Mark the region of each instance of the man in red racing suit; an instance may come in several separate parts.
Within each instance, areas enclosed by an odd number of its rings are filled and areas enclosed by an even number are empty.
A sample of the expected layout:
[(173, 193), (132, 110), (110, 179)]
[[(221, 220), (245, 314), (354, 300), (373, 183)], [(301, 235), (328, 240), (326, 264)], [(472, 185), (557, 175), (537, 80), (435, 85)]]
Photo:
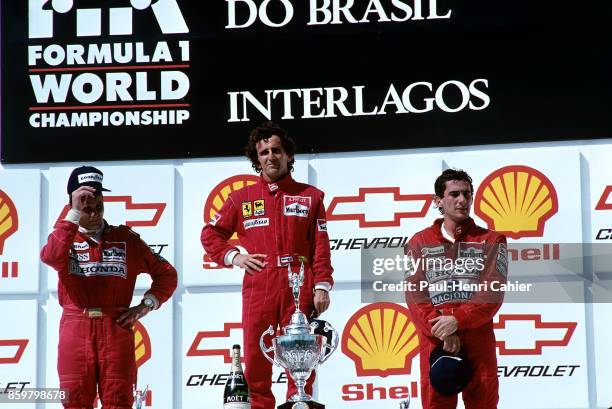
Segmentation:
[[(304, 282), (300, 292), (300, 309), (309, 317), (315, 308), (321, 314), (329, 304), (328, 292), (333, 284), (329, 240), (327, 232), (322, 192), (312, 186), (294, 181), (288, 168), (293, 162), (294, 147), (282, 129), (275, 124), (267, 123), (253, 131), (250, 144), (255, 150), (256, 160), (254, 164), (263, 172), (259, 181), (231, 194), (218, 214), (203, 228), (201, 241), (210, 258), (220, 265), (229, 266), (233, 264), (246, 269), (243, 281), (242, 295), (243, 299), (242, 318), (246, 363), (245, 374), (251, 394), (252, 409), (274, 409), (275, 401), (271, 388), (271, 365), (265, 358), (259, 346), (260, 335), (271, 325), (275, 327), (287, 325), (295, 308), (292, 292), (289, 286), (287, 265), (292, 265), (292, 271), (297, 272), (303, 261), (305, 268)], [(241, 246), (245, 248), (248, 254), (240, 254), (237, 248), (227, 244), (234, 231), (238, 233)], [(287, 398), (296, 392), (295, 384), (289, 375)], [(307, 384), (306, 391), (311, 395), (314, 372)]]
[[(457, 395), (448, 397), (440, 394), (429, 384), (430, 353), (439, 345), (454, 355), (463, 349), (472, 370), (472, 378), (462, 392), (465, 409), (493, 409), (497, 407), (498, 397), (498, 384), (496, 350), (492, 320), (503, 300), (503, 292), (491, 290), (506, 282), (507, 270), (506, 240), (504, 236), (493, 231), (477, 226), (469, 216), (473, 190), (470, 177), (464, 171), (446, 170), (436, 181), (436, 203), (444, 217), (435, 221), (432, 226), (415, 234), (406, 245), (405, 252), (412, 262), (408, 282), (414, 284), (406, 293), (406, 301), (418, 331), (420, 350), (421, 396), (423, 409), (454, 409), (457, 405)], [(479, 288), (472, 285), (485, 284)]]
[[(61, 388), (69, 393), (63, 403), (65, 408), (92, 408), (97, 392), (105, 409), (127, 409), (133, 406), (133, 387), (136, 383), (136, 373), (133, 324), (150, 311), (157, 308), (171, 296), (177, 285), (177, 273), (173, 266), (152, 251), (138, 235), (127, 226), (109, 226), (103, 218), (102, 172), (92, 167), (82, 167), (74, 170), (68, 185), (72, 208), (64, 220), (59, 220), (41, 252), (41, 260), (56, 270), (59, 276), (58, 289), (59, 302), (63, 309), (60, 325), (58, 353), (58, 370)], [(150, 273), (153, 283), (140, 304), (130, 309), (137, 275), (142, 272)]]

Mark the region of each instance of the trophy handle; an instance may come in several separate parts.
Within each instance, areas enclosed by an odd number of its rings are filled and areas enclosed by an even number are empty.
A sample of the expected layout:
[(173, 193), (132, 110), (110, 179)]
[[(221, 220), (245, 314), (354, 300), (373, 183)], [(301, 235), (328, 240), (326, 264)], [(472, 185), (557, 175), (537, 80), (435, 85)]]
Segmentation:
[(318, 322), (314, 321), (312, 321), (309, 325), (311, 335), (317, 329), (319, 325)]
[(324, 332), (327, 332), (331, 330), (333, 335), (331, 345), (330, 345), (326, 343), (325, 346), (328, 351), (328, 352), (324, 354), (322, 358), (320, 359), (319, 364), (321, 364), (326, 361), (329, 357), (336, 349), (338, 345), (339, 341), (339, 336), (337, 331), (333, 328), (327, 321), (324, 328)]
[(266, 359), (272, 364), (277, 366), (281, 366), (276, 362), (276, 360), (271, 359), (269, 355), (268, 354), (269, 352), (276, 351), (275, 350), (274, 346), (266, 347), (264, 340), (265, 335), (272, 335), (274, 334), (274, 330), (272, 325), (270, 325), (268, 329), (261, 334), (259, 344), (262, 352)]

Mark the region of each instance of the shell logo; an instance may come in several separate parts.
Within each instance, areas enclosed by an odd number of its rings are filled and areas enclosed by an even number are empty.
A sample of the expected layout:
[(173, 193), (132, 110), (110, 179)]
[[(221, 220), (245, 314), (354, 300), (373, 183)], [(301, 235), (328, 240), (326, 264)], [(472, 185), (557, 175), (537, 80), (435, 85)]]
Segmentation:
[[(204, 210), (204, 222), (208, 223), (213, 220), (216, 223), (215, 217), (219, 212), (231, 193), (244, 187), (252, 185), (258, 182), (259, 178), (254, 175), (242, 174), (230, 177), (222, 181), (212, 189), (205, 203)], [(222, 266), (216, 266), (212, 261), (207, 254), (204, 254), (204, 262), (203, 267), (206, 269), (214, 269), (225, 268)], [(234, 233), (228, 241), (229, 244), (235, 246), (239, 245), (238, 233)]]
[(133, 326), (135, 345), (135, 351), (136, 365), (138, 369), (141, 366), (151, 358), (152, 354), (152, 350), (151, 341), (148, 333), (146, 329), (140, 322), (135, 322), (137, 323)]
[(525, 237), (543, 237), (545, 222), (558, 212), (558, 200), (556, 191), (551, 181), (541, 172), (531, 167), (520, 165), (513, 165), (499, 169), (487, 176), (480, 186), (475, 196), (474, 209), (475, 213), (487, 223), (488, 227), (513, 239), (519, 239)]
[(7, 239), (18, 230), (18, 216), (16, 208), (14, 204), (8, 195), (4, 191), (0, 190), (0, 256), (3, 252), (4, 244)]
[[(242, 174), (233, 176), (222, 181), (212, 189), (205, 203), (204, 210), (204, 222), (207, 223), (220, 211), (223, 205), (227, 200), (230, 194), (245, 187), (257, 183), (259, 179), (257, 176), (253, 175)], [(232, 239), (237, 239), (235, 233)]]
[(357, 376), (375, 376), (386, 377), (390, 375), (410, 374), (413, 360), (418, 354), (418, 340), (416, 328), (410, 317), (409, 310), (397, 304), (384, 302), (371, 304), (358, 310), (348, 321), (343, 332), (341, 345), (343, 353), (355, 362)]

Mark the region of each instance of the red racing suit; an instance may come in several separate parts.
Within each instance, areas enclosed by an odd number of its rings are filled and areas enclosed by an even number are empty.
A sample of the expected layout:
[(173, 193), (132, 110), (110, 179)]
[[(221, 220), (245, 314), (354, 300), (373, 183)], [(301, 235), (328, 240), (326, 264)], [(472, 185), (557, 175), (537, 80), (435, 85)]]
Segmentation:
[[(458, 396), (448, 397), (439, 394), (431, 387), (429, 379), (429, 357), (432, 350), (443, 342), (431, 335), (432, 324), (428, 321), (440, 315), (453, 315), (458, 321), (457, 333), (473, 371), (472, 378), (462, 393), (465, 409), (496, 409), (498, 401), (498, 383), (496, 349), (492, 320), (503, 300), (503, 292), (489, 290), (500, 287), (492, 282), (506, 283), (507, 273), (507, 253), (505, 236), (478, 226), (470, 218), (456, 228), (454, 244), (444, 237), (441, 230), (443, 219), (436, 220), (432, 226), (415, 234), (406, 245), (405, 252), (412, 261), (409, 282), (415, 285), (406, 292), (406, 300), (413, 320), (418, 330), (420, 351), (421, 393), (423, 409), (456, 409)], [(486, 283), (487, 287), (479, 287), (484, 291), (465, 291), (466, 284)], [(439, 260), (452, 260), (452, 268), (442, 269)]]
[(177, 273), (173, 266), (160, 256), (156, 255), (138, 235), (126, 226), (111, 226), (106, 224), (99, 243), (78, 231), (78, 225), (66, 219), (57, 222), (41, 252), (41, 260), (59, 273), (58, 292), (59, 302), (63, 309), (60, 325), (58, 353), (58, 370), (61, 388), (68, 391), (68, 399), (63, 402), (65, 408), (92, 408), (97, 386), (100, 399), (105, 409), (132, 408), (133, 400), (132, 386), (136, 383), (134, 336), (132, 329), (124, 329), (115, 323), (115, 319), (129, 308), (133, 295), (137, 275), (144, 271), (151, 275), (153, 282), (146, 294), (154, 295), (160, 305), (171, 296), (177, 286)]
[[(333, 284), (329, 239), (327, 232), (322, 192), (312, 186), (294, 181), (290, 174), (275, 183), (268, 183), (261, 178), (258, 182), (231, 194), (218, 214), (203, 228), (201, 240), (205, 250), (212, 260), (220, 265), (226, 265), (226, 253), (238, 249), (228, 244), (228, 240), (236, 231), (241, 245), (251, 254), (266, 254), (266, 266), (259, 272), (244, 275), (242, 293), (242, 318), (245, 353), (245, 373), (251, 394), (252, 409), (274, 409), (275, 401), (271, 388), (271, 365), (265, 358), (259, 346), (260, 335), (271, 325), (275, 327), (287, 325), (294, 310), (293, 296), (288, 281), (287, 263), (292, 265), (292, 271), (297, 272), (303, 260), (305, 267), (304, 283), (300, 293), (300, 309), (309, 317), (313, 310), (313, 288), (318, 283)], [(289, 375), (287, 397), (295, 393), (296, 387)], [(307, 393), (312, 394), (313, 373), (307, 385)]]

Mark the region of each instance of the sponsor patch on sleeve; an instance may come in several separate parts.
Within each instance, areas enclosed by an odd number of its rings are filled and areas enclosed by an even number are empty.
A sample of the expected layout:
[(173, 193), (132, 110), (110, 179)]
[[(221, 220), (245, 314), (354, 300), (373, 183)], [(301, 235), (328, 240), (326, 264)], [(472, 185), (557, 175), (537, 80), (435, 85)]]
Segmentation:
[(327, 224), (326, 219), (317, 219), (317, 225), (318, 231), (325, 232), (327, 232)]
[(252, 204), (249, 200), (248, 202), (242, 202), (242, 212), (243, 218), (248, 218), (252, 216), (253, 216), (253, 211)]
[(311, 197), (297, 196), (284, 196), (284, 216), (294, 216), (308, 218), (311, 204)]
[(251, 228), (258, 227), (268, 226), (269, 224), (269, 218), (256, 218), (258, 219), (253, 219), (244, 221), (243, 223), (245, 230), (247, 230)]
[(76, 250), (88, 250), (90, 247), (88, 242), (84, 241), (85, 242), (73, 242), (73, 244), (72, 248)]
[(216, 213), (209, 222), (210, 225), (215, 226), (220, 219), (221, 217), (220, 213)]
[(262, 199), (258, 200), (253, 201), (253, 215), (257, 217), (262, 216), (265, 214), (265, 201)]
[(484, 258), (485, 248), (486, 247), (484, 242), (458, 242), (458, 256), (462, 258)]
[(503, 277), (507, 277), (508, 267), (507, 247), (505, 243), (500, 243), (496, 246), (498, 246), (496, 260), (496, 268), (499, 274), (503, 276)]
[(421, 252), (423, 257), (429, 256), (432, 255), (444, 255), (445, 253), (445, 249), (444, 245), (439, 245), (441, 246), (427, 247), (422, 247)]
[(126, 262), (126, 242), (105, 242), (101, 250), (102, 254), (102, 262)]
[(90, 256), (88, 252), (77, 252), (75, 255), (77, 260), (80, 262), (89, 262), (90, 260)]

